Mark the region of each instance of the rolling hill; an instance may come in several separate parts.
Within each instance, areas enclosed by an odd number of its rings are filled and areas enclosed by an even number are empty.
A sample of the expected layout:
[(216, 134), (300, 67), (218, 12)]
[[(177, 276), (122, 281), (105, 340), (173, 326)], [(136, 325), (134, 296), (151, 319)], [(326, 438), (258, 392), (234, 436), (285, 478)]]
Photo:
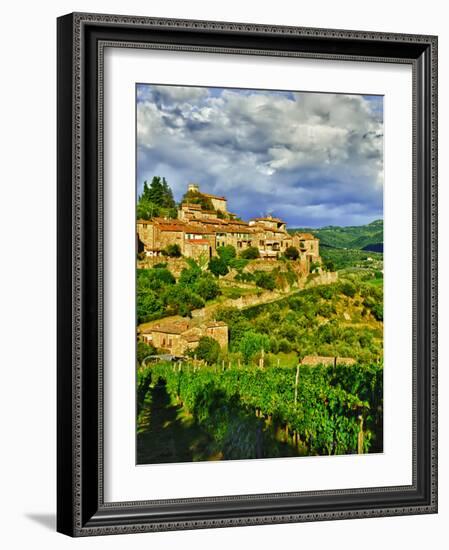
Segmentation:
[(367, 225), (357, 226), (326, 226), (318, 229), (310, 228), (296, 228), (288, 230), (292, 233), (298, 231), (311, 233), (320, 239), (320, 246), (335, 248), (352, 249), (356, 249), (377, 252), (383, 252), (383, 220), (376, 220)]

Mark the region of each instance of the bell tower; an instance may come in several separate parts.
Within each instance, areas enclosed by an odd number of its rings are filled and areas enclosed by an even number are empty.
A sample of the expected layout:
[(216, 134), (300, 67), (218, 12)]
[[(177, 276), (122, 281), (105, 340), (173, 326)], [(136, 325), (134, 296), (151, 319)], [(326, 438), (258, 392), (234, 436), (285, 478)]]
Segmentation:
[(188, 189), (189, 193), (190, 191), (195, 192), (199, 192), (199, 185), (195, 183), (189, 183), (188, 185)]

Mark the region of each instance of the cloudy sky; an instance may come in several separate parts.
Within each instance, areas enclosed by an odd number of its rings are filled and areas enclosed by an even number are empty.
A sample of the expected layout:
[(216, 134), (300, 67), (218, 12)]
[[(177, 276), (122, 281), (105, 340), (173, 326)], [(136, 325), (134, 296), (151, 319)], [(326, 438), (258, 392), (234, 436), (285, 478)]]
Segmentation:
[(245, 219), (271, 213), (286, 220), (289, 226), (361, 225), (383, 217), (383, 97), (339, 94), (169, 86), (141, 84), (136, 86), (137, 102), (137, 191), (141, 192), (144, 180), (150, 180), (154, 175), (165, 176), (173, 191), (176, 201), (180, 200), (189, 182), (196, 182), (204, 192), (227, 196), (229, 209)]

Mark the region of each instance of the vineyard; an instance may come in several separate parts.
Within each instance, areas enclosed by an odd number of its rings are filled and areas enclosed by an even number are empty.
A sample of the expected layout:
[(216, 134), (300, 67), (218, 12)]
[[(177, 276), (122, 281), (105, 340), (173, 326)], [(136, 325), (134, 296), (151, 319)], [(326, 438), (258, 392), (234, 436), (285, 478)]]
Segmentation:
[[(189, 426), (194, 425), (203, 438), (203, 451), (199, 459), (241, 459), (271, 457), (350, 454), (382, 451), (383, 369), (379, 364), (366, 365), (302, 366), (259, 368), (253, 365), (237, 366), (199, 366), (192, 364), (159, 363), (140, 368), (138, 372), (138, 444), (153, 420), (152, 415), (161, 413), (161, 408), (153, 408), (153, 395), (167, 394), (168, 407), (179, 417), (189, 420)], [(182, 452), (174, 450), (159, 461), (172, 462), (183, 461)], [(161, 420), (161, 430), (170, 428), (170, 422)]]

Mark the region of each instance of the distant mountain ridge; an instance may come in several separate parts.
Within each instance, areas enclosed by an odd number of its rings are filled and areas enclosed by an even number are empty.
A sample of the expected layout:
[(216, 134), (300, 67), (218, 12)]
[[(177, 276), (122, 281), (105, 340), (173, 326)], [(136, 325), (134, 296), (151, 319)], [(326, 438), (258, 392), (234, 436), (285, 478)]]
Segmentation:
[(320, 246), (336, 248), (357, 249), (378, 252), (383, 252), (383, 220), (376, 220), (368, 224), (359, 226), (327, 226), (320, 228), (296, 228), (288, 230), (292, 233), (296, 231), (311, 233), (320, 239)]

